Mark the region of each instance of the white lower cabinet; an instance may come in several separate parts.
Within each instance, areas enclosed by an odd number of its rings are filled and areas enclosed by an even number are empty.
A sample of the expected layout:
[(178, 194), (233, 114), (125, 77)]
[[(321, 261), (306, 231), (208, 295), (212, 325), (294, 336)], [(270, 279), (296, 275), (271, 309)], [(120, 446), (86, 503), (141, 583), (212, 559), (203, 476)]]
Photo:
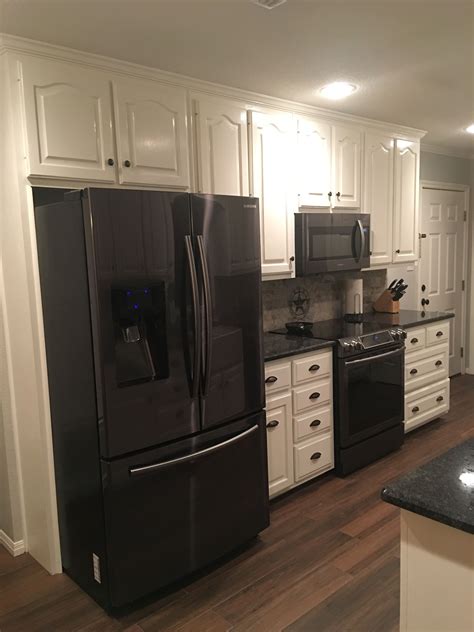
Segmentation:
[(270, 498), (329, 470), (334, 467), (333, 408), (332, 349), (325, 349), (316, 353), (312, 352), (289, 358), (267, 362), (265, 366), (267, 404), (266, 409), (269, 486)]
[(450, 322), (447, 320), (407, 330), (405, 362), (405, 433), (436, 418), (449, 411), (450, 401), (449, 356), (449, 332)]

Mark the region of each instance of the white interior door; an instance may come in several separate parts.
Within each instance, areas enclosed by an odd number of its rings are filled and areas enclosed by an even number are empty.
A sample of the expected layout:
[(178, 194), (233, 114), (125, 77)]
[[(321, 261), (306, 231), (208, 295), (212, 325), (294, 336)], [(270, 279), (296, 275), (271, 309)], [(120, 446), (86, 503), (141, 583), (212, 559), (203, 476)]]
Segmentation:
[(427, 236), (421, 240), (420, 288), (420, 300), (429, 300), (426, 309), (453, 312), (455, 316), (450, 325), (450, 375), (461, 372), (462, 366), (461, 354), (463, 323), (463, 288), (464, 251), (465, 245), (464, 241), (465, 225), (464, 214), (465, 196), (463, 191), (441, 190), (423, 187), (422, 194), (421, 233)]

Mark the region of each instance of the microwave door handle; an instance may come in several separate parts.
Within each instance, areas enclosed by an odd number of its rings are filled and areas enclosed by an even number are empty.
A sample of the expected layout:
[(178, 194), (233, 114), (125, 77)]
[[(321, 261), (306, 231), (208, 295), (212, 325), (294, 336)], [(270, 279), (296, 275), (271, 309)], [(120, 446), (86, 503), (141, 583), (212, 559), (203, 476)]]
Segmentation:
[(361, 220), (357, 219), (359, 220), (356, 220), (356, 227), (359, 231), (360, 235), (360, 250), (359, 255), (357, 259), (356, 259), (359, 263), (365, 251), (365, 245), (366, 239), (365, 234)]
[(399, 354), (404, 349), (402, 348), (392, 351), (374, 355), (364, 358), (352, 360), (349, 360), (344, 363), (347, 365), (352, 365), (365, 363), (383, 358), (394, 356)]
[(197, 397), (199, 390), (199, 382), (201, 358), (202, 338), (201, 321), (200, 317), (197, 275), (193, 252), (191, 237), (190, 235), (185, 235), (185, 245), (188, 265), (191, 283), (191, 288), (193, 307), (194, 339), (194, 357), (192, 377), (192, 398)]

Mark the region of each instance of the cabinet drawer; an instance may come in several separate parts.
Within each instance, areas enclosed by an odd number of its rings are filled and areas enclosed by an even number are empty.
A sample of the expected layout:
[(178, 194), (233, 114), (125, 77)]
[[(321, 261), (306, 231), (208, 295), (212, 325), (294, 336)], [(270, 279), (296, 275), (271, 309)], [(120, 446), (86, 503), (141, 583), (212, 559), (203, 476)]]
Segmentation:
[(426, 330), (426, 346), (431, 346), (450, 341), (449, 340), (449, 322), (446, 321), (441, 323), (436, 323), (427, 327)]
[(288, 361), (287, 363), (269, 364), (265, 366), (265, 391), (267, 395), (274, 392), (280, 391), (284, 389), (289, 389), (291, 385), (291, 371), (290, 364)]
[(428, 421), (435, 419), (449, 410), (450, 384), (449, 378), (432, 386), (423, 388), (405, 397), (405, 431), (410, 430)]
[(412, 351), (419, 350), (425, 347), (426, 339), (426, 333), (424, 328), (417, 329), (410, 329), (406, 330), (407, 336), (405, 343), (406, 347), (406, 354)]
[(293, 413), (296, 415), (307, 410), (328, 402), (332, 399), (332, 380), (322, 380), (317, 382), (314, 382), (304, 387), (293, 389)]
[(330, 375), (332, 370), (332, 351), (323, 353), (315, 354), (292, 362), (292, 377), (294, 386), (325, 376)]
[(333, 422), (332, 406), (323, 406), (325, 407), (315, 408), (312, 413), (299, 416), (293, 419), (294, 437), (295, 443), (304, 439), (308, 439), (322, 431), (332, 430)]
[(334, 464), (334, 460), (333, 455), (334, 451), (333, 446), (333, 437), (331, 433), (300, 446), (295, 446), (294, 450), (295, 464), (295, 480), (297, 481), (312, 475), (316, 474), (322, 470), (330, 469)]
[(421, 352), (415, 356), (410, 357), (410, 361), (405, 364), (405, 388), (406, 392), (410, 392), (419, 388), (442, 380), (448, 377), (449, 361), (448, 346), (444, 345), (438, 352), (433, 353), (433, 350), (426, 350)]

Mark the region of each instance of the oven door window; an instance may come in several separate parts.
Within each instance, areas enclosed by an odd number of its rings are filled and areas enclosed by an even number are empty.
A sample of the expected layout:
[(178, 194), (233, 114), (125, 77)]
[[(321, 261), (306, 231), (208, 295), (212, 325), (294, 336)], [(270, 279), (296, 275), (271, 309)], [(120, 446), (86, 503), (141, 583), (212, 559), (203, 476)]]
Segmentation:
[(341, 419), (342, 440), (345, 445), (351, 445), (376, 434), (403, 421), (404, 395), (403, 366), (404, 348), (390, 352), (390, 356), (384, 353), (354, 360), (346, 360), (344, 364), (344, 375), (341, 407), (344, 412)]

